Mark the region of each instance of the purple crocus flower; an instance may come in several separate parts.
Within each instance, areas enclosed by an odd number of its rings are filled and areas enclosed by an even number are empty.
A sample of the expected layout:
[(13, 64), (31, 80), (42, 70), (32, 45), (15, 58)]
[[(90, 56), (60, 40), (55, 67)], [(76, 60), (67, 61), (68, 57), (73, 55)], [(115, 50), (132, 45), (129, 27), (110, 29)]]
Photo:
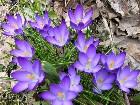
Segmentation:
[(23, 34), (23, 29), (25, 25), (25, 22), (23, 18), (21, 18), (20, 14), (16, 14), (16, 16), (15, 17), (10, 15), (7, 15), (7, 22), (2, 24), (2, 27), (4, 30), (3, 34), (9, 36), (15, 36), (19, 34)]
[(43, 32), (41, 33), (43, 37), (45, 37), (46, 40), (51, 43), (55, 45), (57, 45), (61, 47), (65, 45), (67, 43), (69, 36), (69, 32), (66, 26), (65, 20), (64, 22), (63, 20), (60, 26), (53, 27), (55, 28), (50, 27), (48, 31), (45, 33)]
[(106, 68), (110, 70), (114, 70), (120, 67), (124, 64), (126, 53), (124, 52), (122, 52), (117, 55), (116, 55), (112, 52), (107, 55), (101, 55), (101, 60), (103, 64), (104, 64)]
[(39, 16), (37, 13), (35, 16), (35, 21), (33, 22), (29, 21), (29, 24), (34, 28), (38, 30), (36, 31), (43, 30), (44, 28), (48, 28), (46, 27), (50, 26), (51, 22), (50, 18), (49, 20), (48, 12), (46, 11), (43, 16)]
[(76, 48), (77, 47), (80, 52), (82, 52), (86, 53), (87, 50), (90, 45), (93, 44), (96, 48), (98, 46), (99, 42), (99, 40), (97, 40), (95, 41), (93, 37), (92, 37), (87, 40), (86, 41), (85, 36), (81, 31), (79, 32), (78, 33), (78, 37), (76, 42), (75, 43)]
[(16, 39), (15, 42), (15, 43), (17, 47), (17, 49), (12, 50), (11, 53), (13, 56), (20, 57), (32, 58), (32, 57), (34, 54), (34, 50), (29, 43), (23, 40)]
[[(74, 67), (72, 66), (71, 66), (68, 71), (68, 75), (70, 78), (70, 90), (76, 92), (81, 92), (83, 89), (82, 85), (80, 85), (80, 76), (75, 74), (77, 73), (76, 72)], [(60, 80), (62, 80), (67, 74), (63, 72), (60, 74)]]
[(38, 60), (34, 61), (33, 65), (31, 62), (24, 58), (18, 58), (19, 65), (21, 66), (21, 70), (16, 71), (12, 73), (11, 74), (12, 77), (18, 81), (16, 85), (14, 86), (12, 91), (14, 92), (12, 93), (18, 93), (23, 91), (27, 89), (29, 91), (34, 90), (39, 84), (40, 83), (44, 80), (45, 75), (43, 71), (42, 70), (40, 62)]
[(105, 69), (103, 69), (98, 72), (94, 74), (94, 80), (93, 81), (96, 86), (97, 86), (97, 90), (95, 87), (94, 90), (95, 92), (100, 93), (101, 93), (101, 90), (110, 90), (112, 87), (112, 83), (113, 83), (115, 79), (115, 75), (114, 75), (110, 73)]
[(62, 80), (60, 84), (51, 84), (50, 87), (50, 91), (46, 91), (40, 94), (40, 97), (44, 99), (45, 100), (49, 100), (51, 104), (52, 105), (73, 105), (72, 103), (72, 99), (76, 98), (77, 94), (77, 93), (74, 92), (69, 90), (70, 86), (70, 78), (67, 76), (65, 76)]
[(88, 73), (93, 73), (98, 72), (101, 68), (100, 64), (99, 66), (98, 63), (100, 59), (100, 54), (96, 54), (96, 47), (95, 49), (94, 45), (90, 45), (89, 48), (88, 48), (86, 53), (81, 53), (80, 51), (79, 56), (79, 61), (76, 61), (74, 65), (78, 70), (87, 72)]
[(86, 12), (85, 13), (82, 5), (77, 5), (77, 6), (74, 12), (70, 9), (68, 12), (69, 17), (70, 19), (70, 23), (71, 27), (77, 30), (81, 30), (85, 28), (91, 24), (92, 23), (93, 9), (92, 8), (90, 9)]
[(129, 93), (130, 92), (129, 88), (133, 88), (137, 86), (137, 77), (139, 73), (139, 71), (137, 70), (131, 70), (130, 67), (127, 66), (125, 67), (121, 70), (119, 70), (117, 74), (117, 78), (118, 84), (120, 88), (121, 89), (126, 92)]

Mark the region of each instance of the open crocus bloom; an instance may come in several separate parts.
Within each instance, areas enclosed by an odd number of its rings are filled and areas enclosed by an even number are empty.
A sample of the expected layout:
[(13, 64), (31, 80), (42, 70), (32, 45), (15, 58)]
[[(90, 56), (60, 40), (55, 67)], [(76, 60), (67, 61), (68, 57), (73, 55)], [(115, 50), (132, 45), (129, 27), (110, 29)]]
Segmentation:
[(46, 91), (40, 94), (41, 95), (39, 96), (45, 100), (49, 100), (52, 104), (50, 105), (73, 105), (72, 103), (72, 99), (76, 98), (77, 94), (77, 93), (74, 92), (69, 90), (70, 86), (70, 78), (67, 76), (65, 76), (62, 80), (60, 84), (51, 84), (50, 87), (50, 91)]
[(98, 72), (94, 74), (94, 78), (95, 77), (93, 81), (94, 83), (97, 87), (97, 89), (94, 88), (94, 91), (98, 93), (100, 93), (102, 89), (103, 90), (110, 90), (112, 87), (112, 83), (113, 83), (115, 79), (115, 75), (111, 74), (105, 69), (101, 70)]
[(116, 55), (112, 52), (107, 55), (103, 55), (102, 53), (101, 58), (101, 60), (103, 64), (104, 64), (106, 68), (110, 70), (114, 70), (120, 67), (124, 64), (126, 53), (124, 52), (122, 52), (117, 55)]
[(119, 84), (119, 87), (124, 91), (128, 93), (130, 92), (129, 88), (133, 88), (137, 86), (137, 77), (139, 73), (138, 69), (137, 71), (135, 70), (131, 70), (130, 67), (127, 66), (125, 67), (121, 70), (118, 71), (117, 76), (117, 80)]
[(92, 8), (90, 9), (86, 12), (84, 10), (82, 5), (77, 5), (77, 6), (74, 12), (71, 10), (68, 11), (69, 16), (70, 20), (70, 23), (71, 27), (77, 30), (81, 30), (85, 28), (91, 24), (92, 22), (93, 11)]
[(15, 17), (10, 15), (7, 15), (7, 22), (2, 24), (2, 27), (4, 30), (3, 34), (9, 36), (15, 36), (21, 34), (23, 34), (23, 29), (25, 25), (25, 22), (23, 18), (20, 18), (22, 17), (18, 14), (17, 13)]
[(50, 27), (51, 22), (50, 18), (49, 20), (48, 12), (46, 11), (43, 16), (39, 16), (37, 13), (35, 17), (35, 22), (33, 22), (29, 21), (29, 23), (33, 28), (37, 29), (37, 31), (43, 30), (43, 29), (48, 27), (49, 25)]
[(96, 47), (95, 49), (94, 45), (90, 45), (89, 48), (88, 48), (86, 53), (81, 53), (80, 51), (79, 56), (79, 61), (76, 61), (74, 65), (75, 67), (76, 68), (81, 71), (83, 71), (89, 73), (93, 73), (98, 72), (101, 68), (100, 64), (99, 66), (98, 63), (100, 59), (100, 54), (96, 54)]
[(18, 81), (16, 85), (14, 86), (12, 91), (14, 92), (12, 93), (18, 93), (23, 91), (27, 89), (29, 91), (34, 90), (39, 84), (40, 83), (43, 81), (45, 76), (43, 71), (42, 70), (40, 62), (38, 60), (34, 61), (34, 63), (33, 64), (26, 59), (24, 58), (18, 58), (19, 65), (21, 66), (21, 70), (16, 71), (11, 73), (11, 76)]
[[(82, 85), (80, 85), (80, 76), (75, 74), (77, 73), (76, 72), (74, 67), (72, 66), (71, 66), (68, 71), (68, 75), (70, 78), (70, 90), (76, 92), (81, 92), (83, 89)], [(63, 72), (60, 74), (60, 80), (62, 80), (67, 74)]]
[(15, 56), (15, 57), (19, 57), (32, 58), (32, 57), (34, 54), (34, 50), (31, 45), (27, 42), (23, 40), (16, 39), (15, 42), (16, 45), (18, 49), (15, 49), (11, 51), (11, 54)]
[(44, 38), (49, 42), (53, 44), (61, 47), (65, 45), (67, 43), (69, 36), (69, 32), (66, 26), (65, 20), (64, 22), (63, 20), (60, 26), (53, 27), (55, 28), (50, 27), (46, 33), (42, 33)]
[(87, 40), (86, 39), (84, 34), (80, 31), (79, 33), (78, 31), (78, 37), (76, 42), (75, 43), (76, 48), (77, 47), (80, 52), (82, 52), (86, 53), (87, 50), (90, 45), (93, 44), (96, 48), (98, 46), (99, 42), (99, 40), (97, 40), (95, 41), (93, 37), (92, 37)]

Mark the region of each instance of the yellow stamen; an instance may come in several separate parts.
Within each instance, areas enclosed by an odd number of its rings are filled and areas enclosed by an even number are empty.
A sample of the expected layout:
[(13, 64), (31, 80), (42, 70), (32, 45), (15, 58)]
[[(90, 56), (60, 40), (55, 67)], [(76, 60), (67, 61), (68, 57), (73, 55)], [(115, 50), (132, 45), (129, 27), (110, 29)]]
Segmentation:
[(113, 60), (110, 62), (109, 68), (112, 69), (114, 67), (115, 63)]
[(64, 97), (65, 97), (63, 92), (58, 92), (57, 95), (58, 97), (64, 99)]
[(126, 77), (121, 80), (120, 81), (121, 84), (125, 84), (123, 83), (129, 78), (127, 77)]
[(15, 23), (10, 25), (12, 26), (12, 27), (16, 29), (18, 29), (18, 25)]
[(89, 69), (91, 68), (91, 61), (93, 60), (89, 59), (88, 60), (88, 61), (86, 65), (86, 68)]
[(43, 28), (44, 26), (45, 25), (41, 22), (39, 22), (40, 27)]
[(24, 54), (22, 55), (26, 56), (29, 56), (31, 54), (27, 51), (26, 51), (22, 53)]
[(89, 46), (85, 46), (84, 49), (85, 53), (87, 51), (88, 47)]
[(102, 82), (103, 84), (103, 79), (100, 79), (96, 81), (101, 84)]
[(35, 78), (34, 74), (27, 74), (26, 78), (27, 77), (29, 79), (34, 80)]

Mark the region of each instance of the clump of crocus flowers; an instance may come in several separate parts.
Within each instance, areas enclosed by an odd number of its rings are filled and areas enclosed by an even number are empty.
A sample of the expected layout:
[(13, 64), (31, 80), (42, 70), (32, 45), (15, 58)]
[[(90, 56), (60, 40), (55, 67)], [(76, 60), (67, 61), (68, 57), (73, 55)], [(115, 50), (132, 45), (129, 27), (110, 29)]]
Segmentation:
[[(39, 94), (39, 97), (50, 102), (50, 104), (55, 105), (72, 105), (72, 100), (76, 98), (81, 91), (82, 93), (83, 87), (81, 83), (80, 84), (81, 77), (76, 73), (80, 72), (84, 72), (88, 74), (93, 74), (93, 84), (95, 84), (96, 88), (93, 88), (93, 92), (100, 93), (105, 90), (110, 90), (116, 83), (122, 91), (129, 93), (131, 91), (128, 89), (133, 89), (137, 84), (137, 77), (140, 71), (136, 70), (131, 70), (129, 66), (123, 67), (125, 59), (126, 53), (124, 52), (115, 53), (113, 51), (108, 54), (97, 53), (97, 49), (99, 44), (99, 40), (92, 37), (86, 39), (86, 35), (83, 33), (83, 29), (87, 28), (88, 26), (92, 24), (92, 20), (93, 10), (92, 8), (85, 12), (82, 5), (77, 5), (75, 11), (69, 10), (68, 13), (70, 20), (70, 24), (73, 29), (78, 33), (77, 38), (74, 44), (77, 49), (79, 53), (78, 60), (73, 63), (68, 69), (68, 73), (62, 72), (59, 74), (60, 82), (57, 84), (51, 83), (49, 89)], [(32, 46), (28, 41), (15, 38), (15, 36), (20, 35), (24, 36), (24, 28), (27, 27), (23, 18), (18, 14), (15, 16), (7, 15), (7, 22), (3, 23), (2, 26), (4, 31), (4, 35), (14, 36), (15, 40), (16, 48), (11, 51), (11, 53), (14, 57), (14, 61), (19, 67), (20, 65), (20, 70), (16, 70), (10, 74), (17, 82), (15, 86), (13, 87), (12, 91), (15, 93), (26, 91), (31, 91), (36, 89), (45, 79), (45, 73), (42, 68), (41, 64), (39, 60), (34, 60), (32, 59), (35, 53), (35, 49)], [(66, 25), (65, 20), (62, 20), (58, 26), (52, 26), (51, 19), (50, 20), (47, 10), (43, 16), (36, 14), (35, 16), (35, 20), (28, 22), (32, 28), (36, 29), (37, 32), (39, 32), (43, 39), (52, 44), (58, 47), (62, 47), (68, 43), (70, 39), (70, 33), (68, 28)]]

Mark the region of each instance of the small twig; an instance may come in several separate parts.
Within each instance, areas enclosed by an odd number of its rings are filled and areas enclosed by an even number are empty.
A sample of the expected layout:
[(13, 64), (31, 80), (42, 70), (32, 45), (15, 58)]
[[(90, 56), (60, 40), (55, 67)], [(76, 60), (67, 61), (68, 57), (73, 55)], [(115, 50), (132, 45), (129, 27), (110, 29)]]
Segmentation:
[(124, 92), (125, 101), (126, 105), (130, 105), (129, 99), (126, 92), (125, 94)]

